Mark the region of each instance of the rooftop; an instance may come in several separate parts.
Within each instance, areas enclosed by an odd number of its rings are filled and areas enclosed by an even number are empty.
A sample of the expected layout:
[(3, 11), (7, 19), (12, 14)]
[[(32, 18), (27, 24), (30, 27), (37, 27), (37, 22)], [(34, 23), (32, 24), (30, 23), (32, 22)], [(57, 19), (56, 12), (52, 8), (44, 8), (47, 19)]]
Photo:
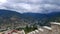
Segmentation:
[(51, 24), (60, 25), (60, 23), (56, 22), (51, 22)]
[(37, 29), (43, 32), (43, 29), (41, 28), (39, 28)]
[(50, 30), (52, 30), (52, 28), (47, 26), (43, 26), (43, 28)]

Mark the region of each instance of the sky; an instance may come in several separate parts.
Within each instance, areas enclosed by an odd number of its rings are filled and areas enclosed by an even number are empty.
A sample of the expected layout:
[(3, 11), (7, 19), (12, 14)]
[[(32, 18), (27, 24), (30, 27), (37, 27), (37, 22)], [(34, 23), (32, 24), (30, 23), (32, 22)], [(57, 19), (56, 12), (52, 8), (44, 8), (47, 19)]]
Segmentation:
[(48, 13), (60, 11), (60, 0), (0, 0), (0, 9), (4, 9), (11, 10), (21, 13), (31, 12), (34, 13)]

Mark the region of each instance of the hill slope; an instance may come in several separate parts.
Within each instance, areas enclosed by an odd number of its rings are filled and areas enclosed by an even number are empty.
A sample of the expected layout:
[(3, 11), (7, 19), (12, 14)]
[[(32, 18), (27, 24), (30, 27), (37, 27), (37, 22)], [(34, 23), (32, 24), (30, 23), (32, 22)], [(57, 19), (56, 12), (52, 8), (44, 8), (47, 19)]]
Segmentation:
[(12, 23), (16, 25), (19, 24), (22, 26), (22, 25), (26, 25), (30, 24), (34, 25), (32, 24), (44, 26), (45, 25), (49, 26), (51, 24), (48, 22), (57, 21), (55, 22), (60, 22), (60, 12), (54, 12), (46, 14), (36, 13), (25, 13), (21, 14), (15, 11), (7, 10), (2, 10), (4, 9), (0, 10), (0, 24), (12, 24)]

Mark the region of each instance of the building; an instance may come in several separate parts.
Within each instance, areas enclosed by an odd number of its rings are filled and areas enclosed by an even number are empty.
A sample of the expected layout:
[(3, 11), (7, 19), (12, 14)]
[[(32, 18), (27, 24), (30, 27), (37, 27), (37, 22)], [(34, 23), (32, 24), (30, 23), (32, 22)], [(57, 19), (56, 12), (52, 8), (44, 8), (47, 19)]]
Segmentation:
[(4, 34), (25, 34), (24, 30), (20, 31), (16, 30), (7, 30), (9, 31), (4, 31)]
[(55, 22), (51, 22), (52, 34), (60, 34), (60, 23)]

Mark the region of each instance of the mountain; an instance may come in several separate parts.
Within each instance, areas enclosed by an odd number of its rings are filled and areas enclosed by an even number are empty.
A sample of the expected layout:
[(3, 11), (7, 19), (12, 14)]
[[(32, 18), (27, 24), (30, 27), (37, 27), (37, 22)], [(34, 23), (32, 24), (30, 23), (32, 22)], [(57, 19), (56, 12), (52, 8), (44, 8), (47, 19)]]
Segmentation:
[(42, 26), (47, 25), (49, 26), (50, 24), (50, 22), (60, 22), (60, 12), (59, 11), (57, 12), (53, 12), (45, 14), (39, 13), (23, 13), (23, 15), (29, 17), (27, 18), (32, 18), (37, 21), (38, 21), (38, 24)]
[(0, 16), (3, 17), (10, 18), (8, 17), (15, 16), (20, 16), (22, 14), (15, 12), (17, 11), (5, 10), (1, 9), (0, 12)]
[(20, 26), (31, 25), (29, 24), (34, 25), (32, 24), (44, 26), (45, 25), (46, 27), (46, 25), (49, 26), (50, 26), (50, 23), (48, 22), (56, 22), (54, 21), (59, 22), (60, 22), (60, 12), (54, 12), (45, 14), (37, 13), (22, 13), (22, 14), (15, 11), (8, 10), (0, 9), (0, 24), (4, 24), (2, 25), (7, 24), (8, 26), (8, 24), (12, 25), (13, 24), (17, 26), (20, 25)]

